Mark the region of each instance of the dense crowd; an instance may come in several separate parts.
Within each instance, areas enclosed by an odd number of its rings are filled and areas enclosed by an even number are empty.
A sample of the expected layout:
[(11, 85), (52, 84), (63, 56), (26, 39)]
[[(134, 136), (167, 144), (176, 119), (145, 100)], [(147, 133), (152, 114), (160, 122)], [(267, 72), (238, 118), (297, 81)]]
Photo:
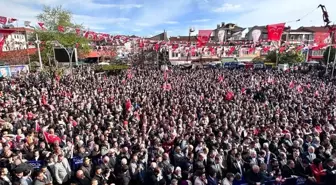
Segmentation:
[(336, 89), (333, 83), (319, 78), (314, 72), (307, 73), (291, 72), (216, 69), (172, 69), (165, 71), (156, 69), (138, 68), (114, 75), (97, 74), (89, 68), (74, 70), (72, 75), (51, 75), (40, 73), (27, 74), (0, 81), (0, 122), (1, 137), (0, 148), (0, 185), (45, 185), (49, 184), (110, 185), (227, 185), (248, 183), (248, 185), (273, 184), (283, 184), (294, 185), (301, 181), (306, 184), (315, 184), (336, 185)]

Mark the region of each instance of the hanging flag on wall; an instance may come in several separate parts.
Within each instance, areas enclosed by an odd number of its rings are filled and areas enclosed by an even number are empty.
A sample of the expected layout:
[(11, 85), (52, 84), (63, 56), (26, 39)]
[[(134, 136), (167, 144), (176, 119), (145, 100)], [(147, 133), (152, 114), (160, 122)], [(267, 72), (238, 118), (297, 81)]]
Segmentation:
[(273, 41), (278, 41), (280, 40), (283, 33), (285, 27), (285, 23), (281, 23), (277, 24), (267, 25), (268, 36), (268, 40)]

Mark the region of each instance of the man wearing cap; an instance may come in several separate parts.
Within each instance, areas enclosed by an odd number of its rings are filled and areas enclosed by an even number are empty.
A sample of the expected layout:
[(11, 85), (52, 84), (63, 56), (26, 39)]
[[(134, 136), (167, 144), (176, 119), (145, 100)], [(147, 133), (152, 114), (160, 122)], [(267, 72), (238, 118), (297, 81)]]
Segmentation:
[(80, 168), (83, 172), (86, 178), (87, 177), (88, 179), (92, 179), (92, 167), (90, 159), (87, 157), (85, 157), (83, 161), (83, 164)]

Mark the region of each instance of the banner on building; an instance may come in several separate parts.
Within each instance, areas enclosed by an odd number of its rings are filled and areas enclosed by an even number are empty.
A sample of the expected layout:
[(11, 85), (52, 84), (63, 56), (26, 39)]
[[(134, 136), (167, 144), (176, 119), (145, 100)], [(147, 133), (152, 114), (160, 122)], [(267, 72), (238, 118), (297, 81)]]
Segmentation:
[(10, 66), (11, 75), (14, 76), (21, 73), (29, 73), (29, 66), (27, 65), (12, 65), (14, 66)]

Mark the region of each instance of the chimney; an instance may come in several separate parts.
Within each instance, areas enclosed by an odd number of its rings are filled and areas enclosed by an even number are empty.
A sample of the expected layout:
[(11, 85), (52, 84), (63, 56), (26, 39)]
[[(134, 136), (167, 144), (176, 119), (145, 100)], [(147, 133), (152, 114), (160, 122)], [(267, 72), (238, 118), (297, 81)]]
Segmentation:
[(220, 27), (220, 24), (217, 24), (217, 29), (221, 28)]
[(224, 27), (225, 25), (224, 21), (223, 23), (222, 21), (221, 26)]

